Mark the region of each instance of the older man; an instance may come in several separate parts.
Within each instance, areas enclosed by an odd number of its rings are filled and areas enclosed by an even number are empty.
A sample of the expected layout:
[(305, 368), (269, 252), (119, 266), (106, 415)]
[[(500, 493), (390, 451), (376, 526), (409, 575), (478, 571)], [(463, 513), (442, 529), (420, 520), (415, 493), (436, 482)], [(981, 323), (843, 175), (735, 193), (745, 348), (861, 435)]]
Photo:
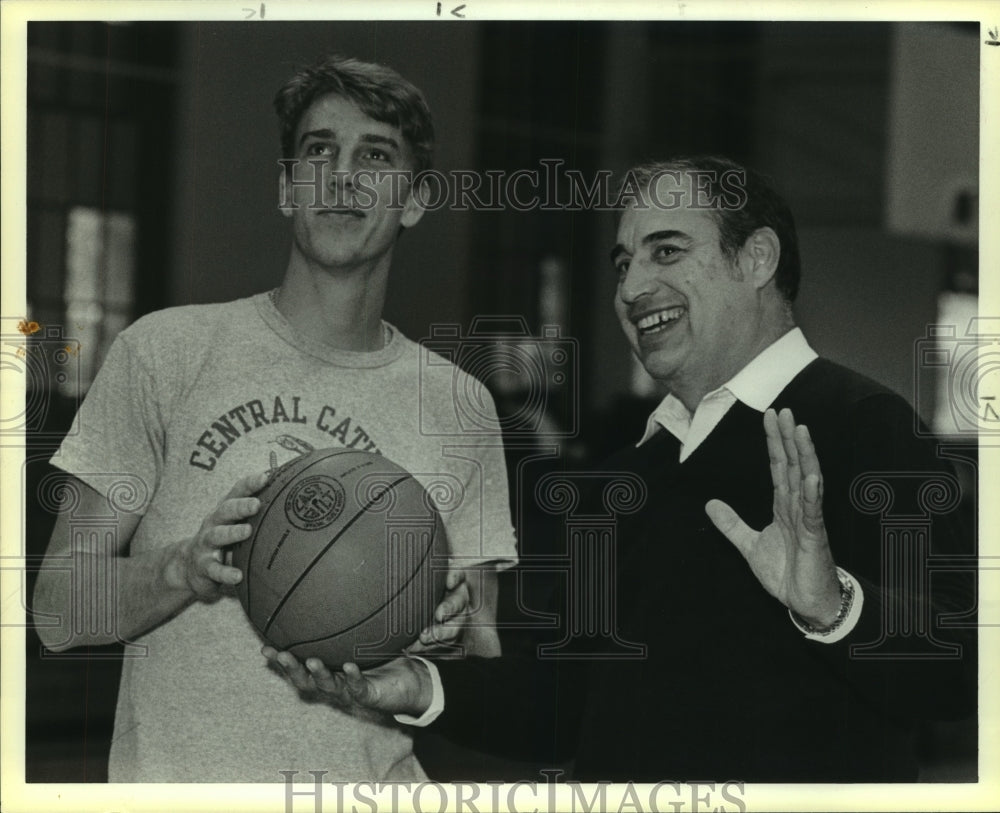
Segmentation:
[[(406, 659), (363, 675), (352, 666), (334, 675), (314, 660), (288, 670), (294, 681), (326, 691), (334, 702), (436, 714), (436, 729), (482, 748), (538, 759), (575, 759), (574, 777), (583, 780), (905, 781), (917, 778), (914, 735), (918, 719), (969, 714), (974, 698), (974, 651), (958, 617), (974, 609), (970, 581), (954, 574), (926, 577), (927, 555), (962, 551), (969, 537), (926, 488), (948, 492), (956, 482), (930, 442), (914, 435), (914, 415), (904, 400), (880, 385), (816, 355), (795, 323), (791, 307), (800, 279), (795, 225), (787, 205), (759, 175), (722, 158), (682, 158), (632, 170), (611, 258), (618, 280), (615, 307), (624, 332), (645, 369), (669, 389), (638, 440), (600, 468), (641, 478), (648, 498), (640, 511), (619, 517), (614, 565), (618, 639), (642, 646), (643, 658), (615, 658), (581, 636), (558, 636), (573, 642), (577, 657), (476, 659), (431, 667)], [(932, 516), (928, 536), (885, 533), (875, 504), (893, 477), (903, 484), (897, 499)], [(431, 669), (444, 688), (434, 690)]]

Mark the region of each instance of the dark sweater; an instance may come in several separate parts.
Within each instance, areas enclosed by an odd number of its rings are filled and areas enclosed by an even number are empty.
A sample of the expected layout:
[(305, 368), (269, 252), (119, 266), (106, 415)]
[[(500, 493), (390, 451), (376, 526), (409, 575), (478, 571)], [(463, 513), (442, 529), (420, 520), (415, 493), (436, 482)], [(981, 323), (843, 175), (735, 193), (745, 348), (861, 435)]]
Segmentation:
[[(847, 638), (833, 645), (810, 641), (791, 623), (786, 607), (765, 592), (736, 548), (714, 528), (703, 509), (708, 499), (722, 498), (758, 531), (772, 520), (772, 488), (761, 414), (737, 401), (713, 432), (682, 464), (677, 440), (664, 431), (639, 448), (626, 448), (601, 467), (603, 472), (631, 472), (644, 479), (648, 494), (643, 510), (618, 518), (616, 564), (618, 636), (647, 647), (643, 659), (552, 659), (510, 656), (439, 663), (447, 707), (434, 727), (469, 746), (510, 756), (537, 759), (575, 759), (574, 778), (583, 781), (733, 780), (748, 781), (912, 781), (917, 777), (912, 733), (916, 719), (958, 717), (972, 712), (975, 697), (973, 640), (941, 622), (941, 612), (970, 612), (973, 601), (968, 574), (934, 575), (933, 609), (926, 591), (887, 590), (895, 581), (883, 563), (885, 516), (871, 511), (882, 490), (850, 491), (857, 477), (884, 472), (895, 501), (889, 512), (916, 533), (900, 537), (911, 554), (925, 531), (934, 555), (969, 551), (969, 535), (957, 524), (955, 510), (934, 513), (929, 525), (920, 518), (927, 478), (950, 483), (952, 476), (929, 442), (915, 438), (913, 412), (901, 398), (873, 382), (821, 358), (802, 371), (777, 398), (774, 408), (791, 407), (797, 422), (809, 426), (824, 475), (824, 515), (835, 560), (862, 583), (864, 603), (860, 622)], [(931, 637), (882, 637), (887, 618), (928, 619)], [(963, 647), (961, 657), (942, 656), (952, 642)], [(892, 657), (892, 653), (923, 653), (926, 657)], [(878, 644), (866, 652), (851, 647)], [(588, 643), (577, 640), (583, 657)]]

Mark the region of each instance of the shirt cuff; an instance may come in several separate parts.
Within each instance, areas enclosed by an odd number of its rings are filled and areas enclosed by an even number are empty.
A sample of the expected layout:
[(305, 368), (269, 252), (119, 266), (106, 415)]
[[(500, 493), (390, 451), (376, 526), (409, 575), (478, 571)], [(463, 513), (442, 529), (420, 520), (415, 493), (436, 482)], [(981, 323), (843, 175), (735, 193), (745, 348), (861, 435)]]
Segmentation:
[(426, 727), (436, 720), (444, 710), (445, 704), (443, 685), (437, 668), (435, 664), (419, 656), (409, 655), (408, 657), (421, 662), (428, 668), (432, 685), (432, 699), (430, 705), (420, 717), (416, 717), (406, 714), (400, 714), (394, 715), (395, 720), (400, 723), (416, 727)]
[(843, 586), (853, 588), (853, 599), (849, 610), (841, 623), (829, 632), (818, 632), (806, 627), (798, 620), (793, 612), (789, 610), (790, 618), (799, 630), (804, 634), (806, 639), (829, 644), (837, 642), (846, 637), (855, 627), (860, 617), (864, 598), (860, 583), (846, 571), (837, 566), (837, 576)]

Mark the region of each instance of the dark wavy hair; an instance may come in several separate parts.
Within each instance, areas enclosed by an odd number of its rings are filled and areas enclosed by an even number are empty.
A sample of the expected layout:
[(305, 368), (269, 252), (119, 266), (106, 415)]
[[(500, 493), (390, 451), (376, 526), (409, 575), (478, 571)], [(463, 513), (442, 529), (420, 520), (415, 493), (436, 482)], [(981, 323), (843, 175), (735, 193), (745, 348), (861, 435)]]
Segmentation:
[(275, 94), (274, 105), (280, 124), (281, 145), (283, 158), (295, 157), (295, 133), (304, 114), (318, 97), (331, 93), (337, 94), (353, 102), (367, 115), (373, 119), (399, 128), (413, 154), (417, 173), (430, 168), (432, 164), (434, 137), (432, 114), (421, 91), (393, 69), (386, 66), (333, 54), (325, 57), (310, 66), (298, 70)]
[(699, 172), (699, 180), (708, 179), (698, 187), (710, 201), (733, 199), (733, 185), (737, 182), (743, 193), (738, 206), (716, 205), (710, 209), (716, 220), (720, 236), (720, 247), (727, 258), (733, 262), (749, 236), (757, 229), (766, 226), (774, 230), (780, 242), (780, 256), (775, 275), (776, 288), (788, 302), (793, 302), (798, 292), (801, 273), (798, 241), (794, 219), (788, 205), (775, 189), (768, 178), (725, 157), (707, 155), (703, 156), (678, 156), (665, 161), (644, 164), (627, 171), (623, 179), (623, 185), (644, 190), (665, 172)]

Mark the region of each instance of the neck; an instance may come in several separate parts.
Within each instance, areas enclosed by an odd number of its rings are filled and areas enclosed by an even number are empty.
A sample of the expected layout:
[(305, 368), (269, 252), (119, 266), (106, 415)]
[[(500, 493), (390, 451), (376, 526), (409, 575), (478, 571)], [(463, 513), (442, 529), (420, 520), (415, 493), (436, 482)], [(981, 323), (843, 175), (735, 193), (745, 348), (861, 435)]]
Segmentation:
[(381, 320), (387, 288), (388, 261), (373, 268), (336, 272), (311, 267), (293, 253), (283, 281), (275, 296), (275, 306), (301, 335), (337, 349), (353, 351), (373, 351), (381, 349), (385, 345)]
[(723, 386), (769, 346), (796, 327), (790, 309), (783, 309), (780, 319), (770, 319), (761, 323), (754, 339), (741, 347), (742, 352), (727, 365), (718, 365), (715, 369), (716, 374), (711, 379), (699, 382), (671, 382), (670, 391), (693, 414), (705, 395)]

